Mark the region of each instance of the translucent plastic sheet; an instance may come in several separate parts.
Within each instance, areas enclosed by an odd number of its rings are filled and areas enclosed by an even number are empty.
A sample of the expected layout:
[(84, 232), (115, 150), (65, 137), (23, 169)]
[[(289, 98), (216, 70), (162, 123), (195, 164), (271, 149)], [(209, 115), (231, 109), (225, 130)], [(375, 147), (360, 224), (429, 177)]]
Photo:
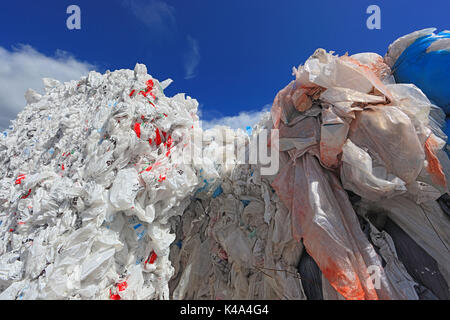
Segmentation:
[(366, 148), (371, 156), (380, 163), (383, 164), (388, 171), (401, 179), (406, 183), (410, 183), (416, 179), (422, 169), (425, 157), (424, 152), (413, 125), (408, 117), (396, 107), (386, 106), (382, 106), (362, 111), (357, 114), (356, 118), (351, 124), (349, 133), (349, 137), (353, 143), (362, 148)]
[(293, 238), (302, 239), (308, 252), (314, 259), (325, 276), (336, 290), (347, 299), (394, 299), (398, 298), (392, 291), (391, 285), (383, 275), (382, 287), (378, 292), (365, 281), (369, 278), (368, 266), (377, 266), (382, 270), (381, 261), (370, 244), (361, 231), (355, 214), (346, 194), (337, 178), (332, 174), (323, 169), (315, 158), (307, 154), (291, 165), (284, 168), (273, 184), (280, 197), (292, 213)]

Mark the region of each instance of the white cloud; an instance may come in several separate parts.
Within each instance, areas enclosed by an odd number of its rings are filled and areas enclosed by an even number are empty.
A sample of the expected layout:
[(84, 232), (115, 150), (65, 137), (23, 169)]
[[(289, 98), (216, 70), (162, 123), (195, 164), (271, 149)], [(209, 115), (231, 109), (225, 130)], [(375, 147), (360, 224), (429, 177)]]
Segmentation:
[(175, 8), (162, 1), (156, 0), (145, 1), (141, 0), (123, 0), (123, 5), (129, 8), (136, 17), (139, 20), (149, 28), (151, 32), (150, 35), (156, 36), (158, 38), (162, 38), (159, 36), (165, 36), (176, 31)]
[(271, 105), (265, 105), (261, 111), (247, 111), (249, 112), (244, 111), (235, 116), (227, 116), (206, 121), (202, 119), (202, 128), (205, 130), (212, 128), (218, 125), (228, 126), (233, 129), (237, 129), (239, 128), (245, 130), (247, 126), (253, 127), (257, 123), (258, 123), (263, 115), (270, 110)]
[(17, 114), (25, 107), (26, 103), (24, 96), (27, 89), (31, 88), (39, 92), (43, 93), (43, 84), (41, 78), (46, 77), (56, 79), (63, 82), (78, 79), (94, 68), (91, 64), (84, 62), (80, 62), (68, 53), (60, 50), (57, 51), (54, 57), (47, 56), (37, 51), (29, 45), (22, 45), (10, 51), (0, 46), (0, 128), (6, 129), (9, 125), (9, 121), (15, 118)]
[(197, 68), (199, 64), (201, 56), (200, 55), (200, 48), (197, 40), (192, 37), (189, 35), (187, 36), (188, 46), (188, 50), (185, 55), (184, 57), (185, 63), (184, 62), (185, 72), (185, 79), (191, 79), (197, 76)]

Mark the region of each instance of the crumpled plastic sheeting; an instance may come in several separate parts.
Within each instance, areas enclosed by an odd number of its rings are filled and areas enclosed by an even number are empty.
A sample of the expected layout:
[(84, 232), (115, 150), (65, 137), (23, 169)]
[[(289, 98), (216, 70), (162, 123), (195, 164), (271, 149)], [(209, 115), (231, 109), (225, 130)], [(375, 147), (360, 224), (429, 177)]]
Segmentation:
[[(222, 177), (220, 185), (210, 198), (195, 198), (182, 216), (172, 218), (172, 222), (176, 227), (177, 238), (171, 248), (170, 260), (174, 262), (175, 274), (170, 283), (170, 291), (176, 299), (307, 299), (297, 269), (304, 247), (292, 237), (290, 212), (280, 200), (270, 185), (275, 176), (261, 176), (259, 164), (242, 164), (236, 166)], [(270, 113), (266, 113), (252, 131), (254, 136), (260, 134), (262, 129), (271, 128), (273, 124), (270, 118)], [(311, 133), (318, 132), (317, 120), (310, 118), (313, 122), (310, 132), (305, 134), (305, 138)], [(280, 157), (281, 164), (288, 162), (285, 157)], [(249, 145), (245, 149), (248, 156)]]
[(168, 221), (170, 217), (182, 214), (190, 202), (189, 196), (203, 187), (202, 193), (212, 192), (206, 184), (220, 175), (212, 150), (216, 148), (211, 141), (205, 144), (208, 162), (204, 164), (198, 156), (189, 163), (179, 160), (195, 149), (204, 148), (188, 139), (190, 135), (201, 134), (197, 113), (198, 101), (180, 94), (170, 98), (165, 96), (163, 90), (172, 80), (161, 82), (148, 75), (145, 65), (137, 64), (134, 70), (120, 70), (103, 74), (92, 72), (81, 80), (63, 83), (50, 79), (44, 79), (46, 93), (42, 96), (31, 90), (26, 93), (28, 104), (12, 123), (12, 128), (0, 141), (0, 299), (169, 299), (168, 281), (175, 271), (168, 258), (170, 245), (175, 238)]
[(353, 142), (360, 147), (365, 149), (381, 164), (390, 172), (406, 183), (415, 181), (423, 166), (425, 157), (423, 148), (417, 136), (414, 128), (408, 116), (397, 108), (390, 106), (381, 106), (359, 112), (356, 118), (352, 123), (348, 137)]
[(425, 28), (427, 29), (418, 30), (406, 35), (399, 38), (389, 45), (388, 50), (384, 58), (384, 59), (389, 67), (392, 68), (397, 60), (406, 48), (410, 46), (415, 41), (419, 38), (432, 34), (437, 28)]
[(372, 159), (368, 153), (354, 144), (349, 138), (342, 149), (342, 165), (340, 174), (342, 184), (345, 189), (357, 191), (360, 196), (374, 201), (382, 199), (384, 197), (392, 197), (406, 192), (406, 186), (404, 181), (392, 174), (388, 174), (383, 166), (374, 167)]
[[(169, 99), (162, 93), (171, 80), (159, 82), (148, 75), (145, 66), (137, 64), (135, 71), (121, 70), (103, 75), (93, 72), (80, 81), (61, 84), (51, 79), (44, 79), (46, 93), (43, 97), (30, 89), (26, 94), (28, 105), (0, 142), (0, 299), (37, 299), (56, 298), (79, 299), (307, 299), (307, 294), (326, 299), (417, 299), (429, 295), (406, 270), (389, 235), (372, 224), (366, 234), (356, 214), (365, 217), (366, 211), (384, 212), (435, 260), (446, 283), (450, 280), (448, 253), (448, 219), (436, 200), (448, 192), (450, 161), (443, 149), (447, 138), (442, 130), (444, 116), (415, 85), (394, 83), (388, 60), (372, 52), (340, 57), (319, 48), (302, 66), (293, 69), (294, 80), (277, 94), (271, 110), (252, 131), (255, 136), (262, 129), (279, 128), (279, 150), (280, 170), (277, 175), (261, 176), (259, 164), (217, 163), (237, 139), (243, 141), (247, 160), (252, 141), (241, 131), (219, 126), (206, 133), (199, 126), (196, 101), (179, 94)], [(302, 279), (297, 270), (302, 256), (308, 252), (320, 270), (321, 281)], [(380, 288), (371, 286), (369, 271), (374, 266), (380, 271)], [(187, 136), (204, 136), (202, 145), (187, 142)], [(179, 162), (186, 154), (194, 154), (192, 163)], [(394, 45), (389, 50), (394, 58), (397, 51)], [(414, 39), (406, 37), (399, 47)]]
[(265, 177), (260, 176), (258, 165), (237, 165), (230, 175), (223, 177), (221, 185), (223, 192), (215, 198), (193, 201), (184, 214), (180, 217), (181, 221), (173, 222), (178, 226), (177, 239), (172, 246), (171, 258), (175, 267), (175, 275), (171, 282), (171, 291), (174, 299), (306, 299), (297, 270), (297, 266), (304, 247), (292, 238), (289, 212), (279, 200)]
[(392, 293), (391, 283), (383, 283), (379, 294), (367, 284), (369, 266), (377, 266), (382, 270), (381, 262), (374, 250), (360, 229), (356, 216), (344, 190), (335, 176), (321, 167), (319, 163), (313, 156), (306, 154), (294, 164), (283, 169), (273, 184), (275, 189), (292, 213), (294, 238), (303, 240), (308, 253), (313, 256), (325, 276), (330, 282), (332, 286), (348, 299), (378, 299), (378, 294), (382, 298), (399, 298)]
[(443, 276), (448, 284), (450, 281), (450, 275), (448, 267), (450, 264), (450, 240), (449, 236), (450, 222), (448, 218), (442, 210), (436, 201), (429, 201), (419, 204), (404, 196), (399, 196), (394, 198), (375, 202), (364, 200), (361, 205), (360, 212), (363, 216), (371, 212), (383, 212), (417, 243), (423, 249), (432, 257), (435, 259)]
[(412, 277), (408, 273), (405, 267), (398, 257), (393, 240), (392, 239), (389, 234), (384, 231), (380, 231), (372, 224), (368, 221), (370, 230), (370, 238), (375, 246), (377, 246), (381, 256), (386, 264), (384, 269), (389, 280), (393, 284), (392, 288), (396, 291), (397, 296), (407, 300), (418, 300), (419, 298), (415, 289), (417, 284)]
[(396, 250), (399, 257), (403, 263), (406, 269), (418, 284), (415, 288), (419, 288), (418, 293), (421, 299), (434, 300), (440, 299), (444, 300), (448, 300), (450, 296), (450, 292), (446, 281), (443, 277), (435, 260), (398, 226), (391, 219), (387, 218), (383, 228), (391, 237), (395, 245)]
[[(283, 148), (284, 144), (280, 144), (280, 152), (288, 152), (291, 162), (280, 168), (280, 172), (272, 184), (280, 198), (291, 213), (293, 237), (304, 242), (305, 248), (318, 265), (326, 281), (322, 281), (324, 298), (367, 299), (418, 299), (417, 293), (413, 292), (410, 277), (393, 258), (382, 274), (381, 288), (375, 290), (367, 283), (369, 266), (382, 267), (378, 255), (366, 237), (362, 234), (354, 211), (342, 186), (367, 200), (378, 202), (389, 201), (395, 202), (399, 197), (406, 197), (418, 203), (432, 202), (448, 191), (447, 181), (448, 157), (444, 157), (442, 151), (446, 137), (440, 128), (439, 117), (435, 120), (430, 113), (434, 106), (415, 85), (395, 84), (388, 66), (379, 55), (368, 53), (338, 57), (319, 48), (305, 63), (293, 72), (297, 79), (280, 91), (274, 101), (271, 112), (274, 127), (280, 129), (280, 139), (295, 139), (295, 130), (300, 136), (304, 134), (302, 126), (305, 120), (292, 124), (296, 118), (317, 117), (321, 135), (315, 134), (310, 144), (298, 144), (289, 148)], [(296, 108), (292, 98), (296, 88), (305, 88), (303, 95), (309, 109)], [(387, 238), (384, 243), (379, 242), (388, 258), (396, 255)], [(321, 116), (304, 114), (314, 106), (322, 109)], [(408, 210), (402, 210), (402, 214), (407, 220)], [(418, 236), (427, 238), (431, 235), (422, 234)], [(403, 285), (398, 285), (401, 276)], [(313, 88), (320, 89), (311, 94)], [(310, 131), (308, 124), (305, 132)]]

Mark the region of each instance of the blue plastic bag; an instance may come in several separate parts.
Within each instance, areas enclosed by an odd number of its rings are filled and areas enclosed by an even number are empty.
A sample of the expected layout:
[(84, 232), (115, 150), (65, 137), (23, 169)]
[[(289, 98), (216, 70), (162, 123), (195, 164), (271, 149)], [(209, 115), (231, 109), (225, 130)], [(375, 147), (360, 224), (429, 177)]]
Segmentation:
[(433, 43), (442, 39), (450, 39), (450, 32), (446, 31), (421, 37), (404, 50), (395, 63), (392, 69), (396, 82), (401, 83), (413, 83), (422, 90), (433, 103), (441, 107), (447, 115), (450, 115), (450, 52), (447, 45), (447, 50), (427, 50)]

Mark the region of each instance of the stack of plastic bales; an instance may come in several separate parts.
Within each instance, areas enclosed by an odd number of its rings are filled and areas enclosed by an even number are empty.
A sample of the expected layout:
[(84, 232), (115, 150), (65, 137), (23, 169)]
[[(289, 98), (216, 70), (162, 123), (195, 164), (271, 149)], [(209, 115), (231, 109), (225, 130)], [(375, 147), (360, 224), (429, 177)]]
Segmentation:
[[(0, 143), (0, 298), (7, 299), (389, 299), (449, 299), (450, 263), (450, 197), (448, 193), (450, 162), (444, 148), (447, 138), (443, 130), (446, 115), (415, 84), (401, 83), (392, 67), (412, 43), (431, 33), (427, 30), (403, 37), (391, 45), (385, 58), (373, 53), (338, 56), (319, 48), (303, 65), (293, 69), (294, 80), (276, 95), (272, 108), (251, 131), (251, 137), (241, 130), (218, 127), (205, 132), (200, 127), (196, 101), (183, 95), (165, 98), (163, 90), (171, 81), (159, 82), (148, 75), (145, 66), (137, 64), (135, 70), (121, 70), (103, 75), (93, 72), (81, 80), (63, 84), (45, 78), (46, 94), (42, 96), (30, 90), (26, 94), (28, 104)], [(263, 147), (263, 154), (279, 160), (276, 173), (263, 174), (264, 161), (251, 162), (252, 150)]]
[(221, 194), (214, 198), (194, 201), (177, 221), (178, 228), (176, 246), (172, 247), (171, 260), (175, 262), (176, 275), (171, 283), (174, 299), (448, 299), (450, 274), (450, 220), (439, 204), (442, 198), (448, 196), (449, 160), (443, 149), (447, 138), (440, 128), (446, 115), (438, 107), (434, 106), (423, 92), (413, 84), (397, 84), (388, 65), (379, 54), (367, 53), (339, 57), (319, 48), (303, 65), (292, 71), (295, 78), (275, 98), (269, 119), (260, 123), (263, 128), (279, 130), (280, 169), (276, 177), (261, 177), (258, 166), (239, 165), (223, 182)]

